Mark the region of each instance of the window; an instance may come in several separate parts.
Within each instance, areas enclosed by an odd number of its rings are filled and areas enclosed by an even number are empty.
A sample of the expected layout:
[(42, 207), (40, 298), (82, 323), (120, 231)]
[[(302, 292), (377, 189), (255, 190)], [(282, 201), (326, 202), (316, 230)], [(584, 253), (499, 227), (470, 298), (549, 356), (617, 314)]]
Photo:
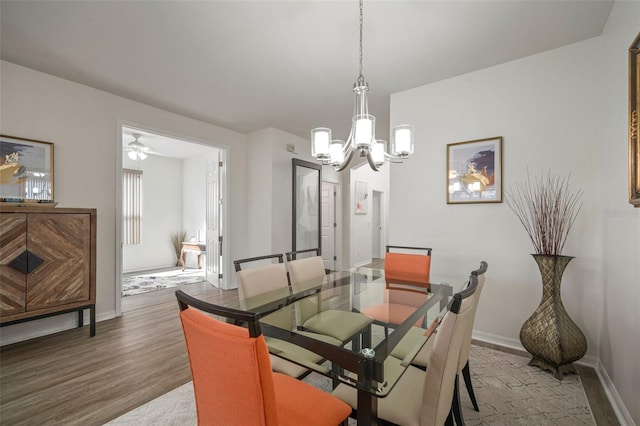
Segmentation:
[(123, 169), (123, 245), (132, 245), (141, 244), (141, 229), (142, 207), (142, 170)]

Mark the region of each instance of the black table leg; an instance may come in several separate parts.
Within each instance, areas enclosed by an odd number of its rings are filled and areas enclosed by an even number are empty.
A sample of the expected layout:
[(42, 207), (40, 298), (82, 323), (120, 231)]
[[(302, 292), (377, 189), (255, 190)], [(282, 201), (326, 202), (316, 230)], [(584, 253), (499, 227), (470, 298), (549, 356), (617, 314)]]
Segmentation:
[(357, 394), (358, 394), (357, 409), (357, 425), (360, 426), (377, 425), (377, 398), (364, 390), (358, 389)]

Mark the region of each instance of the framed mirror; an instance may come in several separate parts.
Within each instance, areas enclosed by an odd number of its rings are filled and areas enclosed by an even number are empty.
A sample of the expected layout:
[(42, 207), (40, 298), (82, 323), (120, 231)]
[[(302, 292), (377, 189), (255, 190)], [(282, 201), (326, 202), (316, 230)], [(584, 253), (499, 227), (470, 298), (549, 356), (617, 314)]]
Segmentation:
[(640, 207), (640, 126), (638, 117), (640, 102), (640, 32), (632, 44), (629, 49), (629, 202), (637, 208)]
[(292, 216), (292, 250), (297, 251), (317, 248), (321, 249), (321, 204), (320, 200), (321, 182), (321, 165), (306, 161), (294, 158), (292, 161), (292, 175), (293, 179), (292, 194), (293, 199), (292, 204), (293, 209)]

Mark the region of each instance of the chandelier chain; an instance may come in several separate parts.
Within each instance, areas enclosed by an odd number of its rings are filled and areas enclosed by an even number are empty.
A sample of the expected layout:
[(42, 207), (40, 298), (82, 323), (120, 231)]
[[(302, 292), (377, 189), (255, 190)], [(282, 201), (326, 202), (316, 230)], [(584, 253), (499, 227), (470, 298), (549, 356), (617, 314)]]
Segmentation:
[(359, 80), (363, 79), (362, 71), (363, 53), (363, 0), (359, 0), (359, 7), (360, 19), (359, 17), (360, 32), (359, 37), (360, 35), (359, 42)]

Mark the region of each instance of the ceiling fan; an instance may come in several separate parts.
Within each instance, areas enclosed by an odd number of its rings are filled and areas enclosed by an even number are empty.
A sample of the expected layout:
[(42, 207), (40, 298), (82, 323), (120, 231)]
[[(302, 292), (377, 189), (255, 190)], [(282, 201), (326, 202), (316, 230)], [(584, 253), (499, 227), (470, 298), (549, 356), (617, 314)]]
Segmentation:
[(128, 157), (132, 160), (143, 160), (147, 158), (148, 154), (157, 154), (138, 140), (142, 136), (137, 133), (132, 133), (131, 135), (135, 140), (129, 143), (126, 149)]

